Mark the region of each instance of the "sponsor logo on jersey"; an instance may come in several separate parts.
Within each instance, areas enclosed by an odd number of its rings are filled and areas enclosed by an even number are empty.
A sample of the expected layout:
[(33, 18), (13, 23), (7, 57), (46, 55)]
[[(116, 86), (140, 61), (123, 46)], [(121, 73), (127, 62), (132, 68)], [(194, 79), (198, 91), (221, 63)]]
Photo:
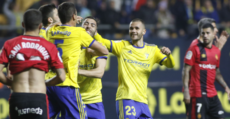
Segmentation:
[(188, 51), (185, 58), (189, 60), (191, 59), (193, 54), (192, 51)]
[(199, 64), (199, 67), (207, 69), (216, 69), (216, 65), (206, 64)]
[(18, 117), (19, 116), (27, 114), (35, 114), (42, 115), (43, 114), (43, 110), (39, 107), (35, 108), (28, 108), (18, 109), (18, 107), (15, 107), (15, 109), (18, 113)]
[(91, 69), (94, 68), (95, 64), (86, 64), (78, 66), (82, 69), (89, 68)]
[(149, 68), (150, 64), (140, 62), (133, 60), (128, 59), (124, 59), (125, 62), (134, 64), (135, 65), (142, 68)]

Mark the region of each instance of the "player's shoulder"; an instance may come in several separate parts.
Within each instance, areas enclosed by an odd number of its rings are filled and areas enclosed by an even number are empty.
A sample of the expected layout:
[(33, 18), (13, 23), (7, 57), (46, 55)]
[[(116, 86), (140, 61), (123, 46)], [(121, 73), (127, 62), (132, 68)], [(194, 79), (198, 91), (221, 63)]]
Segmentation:
[(213, 45), (212, 46), (212, 47), (215, 51), (220, 52), (220, 50), (217, 46)]
[(158, 46), (155, 44), (150, 44), (145, 42), (145, 46), (149, 47), (153, 47), (156, 48)]

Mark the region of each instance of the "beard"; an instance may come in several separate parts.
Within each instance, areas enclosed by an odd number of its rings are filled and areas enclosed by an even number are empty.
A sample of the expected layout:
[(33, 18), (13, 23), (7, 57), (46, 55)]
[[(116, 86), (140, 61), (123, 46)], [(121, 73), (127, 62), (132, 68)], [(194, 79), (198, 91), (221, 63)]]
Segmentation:
[(142, 38), (143, 34), (137, 34), (135, 35), (131, 34), (130, 37), (132, 40), (140, 40)]

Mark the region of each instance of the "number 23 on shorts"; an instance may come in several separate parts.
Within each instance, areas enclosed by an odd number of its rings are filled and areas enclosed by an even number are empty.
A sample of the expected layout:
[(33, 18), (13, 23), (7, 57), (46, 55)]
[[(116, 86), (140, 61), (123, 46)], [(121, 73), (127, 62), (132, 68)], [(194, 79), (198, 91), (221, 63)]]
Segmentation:
[(136, 107), (127, 105), (126, 107), (125, 105), (125, 115), (128, 115), (126, 116), (131, 115), (136, 116), (136, 113), (135, 108)]

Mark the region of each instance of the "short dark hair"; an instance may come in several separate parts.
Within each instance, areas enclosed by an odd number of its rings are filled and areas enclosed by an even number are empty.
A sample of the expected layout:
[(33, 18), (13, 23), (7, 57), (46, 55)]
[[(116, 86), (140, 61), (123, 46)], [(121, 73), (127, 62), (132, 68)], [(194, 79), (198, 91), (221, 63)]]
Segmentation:
[(87, 16), (89, 17), (85, 17), (83, 21), (85, 21), (87, 19), (91, 19), (95, 20), (97, 27), (100, 22), (99, 19), (96, 18), (92, 16)]
[(39, 26), (42, 22), (42, 15), (40, 11), (35, 9), (30, 9), (28, 10), (24, 13), (23, 18), (24, 26), (26, 31), (33, 31), (37, 29), (38, 29)]
[(58, 13), (61, 23), (64, 24), (70, 21), (72, 17), (73, 14), (77, 14), (77, 11), (74, 4), (70, 2), (64, 2), (58, 6)]
[(49, 17), (53, 17), (53, 10), (57, 7), (53, 4), (48, 4), (41, 6), (39, 9), (39, 10), (42, 14), (42, 19), (43, 17), (42, 22), (45, 27), (46, 26), (48, 25), (48, 19)]
[(204, 24), (211, 23), (209, 24), (214, 23), (216, 22), (214, 19), (210, 18), (202, 18), (198, 23), (198, 28), (200, 32), (201, 28)]
[(132, 22), (141, 22), (145, 28), (145, 24), (143, 20), (139, 18), (136, 18), (131, 21)]
[(201, 29), (210, 28), (213, 30), (214, 30), (214, 28), (212, 24), (210, 23), (206, 23), (202, 25), (201, 28)]

